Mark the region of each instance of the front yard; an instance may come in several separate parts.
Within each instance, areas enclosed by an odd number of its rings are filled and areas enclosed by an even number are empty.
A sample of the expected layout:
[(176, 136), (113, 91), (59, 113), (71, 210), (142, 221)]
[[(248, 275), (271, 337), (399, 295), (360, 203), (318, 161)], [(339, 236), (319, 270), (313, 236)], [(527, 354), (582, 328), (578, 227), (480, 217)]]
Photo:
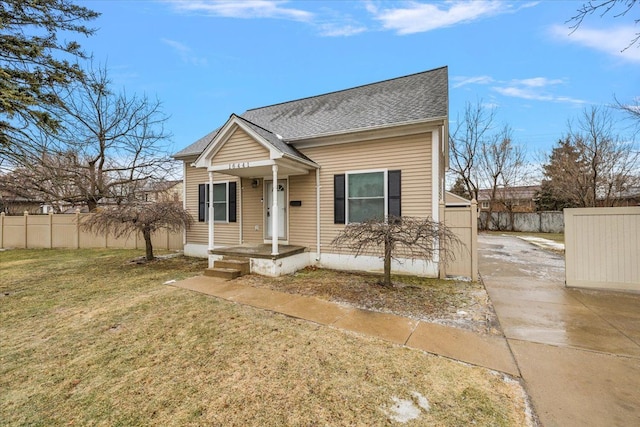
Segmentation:
[(167, 286), (162, 283), (201, 274), (207, 262), (180, 256), (142, 265), (128, 262), (142, 253), (129, 250), (16, 250), (0, 252), (0, 418), (2, 425), (52, 426), (57, 425), (273, 426), (354, 425), (379, 426), (400, 424), (413, 407), (415, 417), (403, 425), (416, 426), (515, 426), (526, 425), (525, 403), (520, 384), (501, 374), (357, 335)]

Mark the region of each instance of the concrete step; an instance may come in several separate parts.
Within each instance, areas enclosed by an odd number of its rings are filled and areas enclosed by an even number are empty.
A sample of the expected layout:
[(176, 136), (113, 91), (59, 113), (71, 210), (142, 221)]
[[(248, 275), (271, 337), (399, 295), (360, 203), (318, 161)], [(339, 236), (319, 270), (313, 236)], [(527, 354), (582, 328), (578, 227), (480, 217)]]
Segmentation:
[(250, 273), (250, 263), (247, 259), (240, 260), (242, 259), (230, 259), (224, 258), (226, 259), (218, 260), (214, 261), (214, 267), (219, 268), (235, 269), (240, 271), (241, 275), (245, 275)]
[(233, 268), (225, 268), (216, 267), (212, 268), (206, 268), (204, 274), (205, 276), (222, 278), (229, 280), (234, 279), (241, 276), (241, 271), (237, 269)]

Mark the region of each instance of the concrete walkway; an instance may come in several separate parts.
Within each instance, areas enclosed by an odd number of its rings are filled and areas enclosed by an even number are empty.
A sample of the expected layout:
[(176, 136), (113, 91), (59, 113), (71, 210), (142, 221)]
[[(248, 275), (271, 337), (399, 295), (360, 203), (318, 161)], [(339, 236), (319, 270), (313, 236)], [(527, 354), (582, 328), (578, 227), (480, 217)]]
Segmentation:
[(332, 303), (315, 297), (302, 296), (237, 284), (232, 281), (202, 276), (196, 276), (170, 285), (210, 295), (234, 302), (282, 313), (286, 315), (345, 330), (377, 337), (387, 341), (502, 372), (515, 376), (520, 376), (515, 362), (505, 339), (501, 337), (480, 335), (469, 331), (420, 321), (396, 315), (369, 311)]
[(511, 236), (479, 235), (479, 267), (481, 275), (540, 421), (544, 427), (567, 426), (640, 426), (640, 295), (568, 289), (564, 287), (564, 261), (562, 257)]

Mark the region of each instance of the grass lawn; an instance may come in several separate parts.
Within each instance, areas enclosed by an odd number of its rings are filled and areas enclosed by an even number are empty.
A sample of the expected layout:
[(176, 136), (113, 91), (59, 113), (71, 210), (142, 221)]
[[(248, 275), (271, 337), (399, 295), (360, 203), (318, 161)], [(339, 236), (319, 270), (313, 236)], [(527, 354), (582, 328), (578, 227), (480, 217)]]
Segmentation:
[[(128, 250), (12, 250), (0, 252), (0, 423), (4, 426), (134, 426), (141, 425), (184, 426), (298, 426), (333, 425), (516, 426), (527, 425), (524, 396), (520, 384), (493, 372), (369, 338), (163, 285), (166, 281), (200, 274), (207, 262), (178, 256), (145, 265), (128, 262), (143, 252)], [(401, 425), (400, 420), (412, 411), (394, 411), (394, 407), (412, 407), (415, 418)]]

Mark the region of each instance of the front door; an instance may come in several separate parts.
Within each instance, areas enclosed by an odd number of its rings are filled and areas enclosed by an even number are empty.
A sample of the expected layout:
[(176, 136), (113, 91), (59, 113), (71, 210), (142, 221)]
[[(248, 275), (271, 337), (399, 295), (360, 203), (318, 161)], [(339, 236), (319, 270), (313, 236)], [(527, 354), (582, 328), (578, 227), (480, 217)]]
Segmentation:
[[(287, 188), (286, 190), (287, 180), (278, 180), (277, 196), (278, 212), (278, 235), (279, 239), (286, 240), (287, 210)], [(270, 239), (272, 238), (272, 226), (271, 213), (273, 201), (273, 181), (266, 181), (266, 186), (265, 190), (266, 194), (265, 213), (266, 225), (265, 223), (266, 237)]]

